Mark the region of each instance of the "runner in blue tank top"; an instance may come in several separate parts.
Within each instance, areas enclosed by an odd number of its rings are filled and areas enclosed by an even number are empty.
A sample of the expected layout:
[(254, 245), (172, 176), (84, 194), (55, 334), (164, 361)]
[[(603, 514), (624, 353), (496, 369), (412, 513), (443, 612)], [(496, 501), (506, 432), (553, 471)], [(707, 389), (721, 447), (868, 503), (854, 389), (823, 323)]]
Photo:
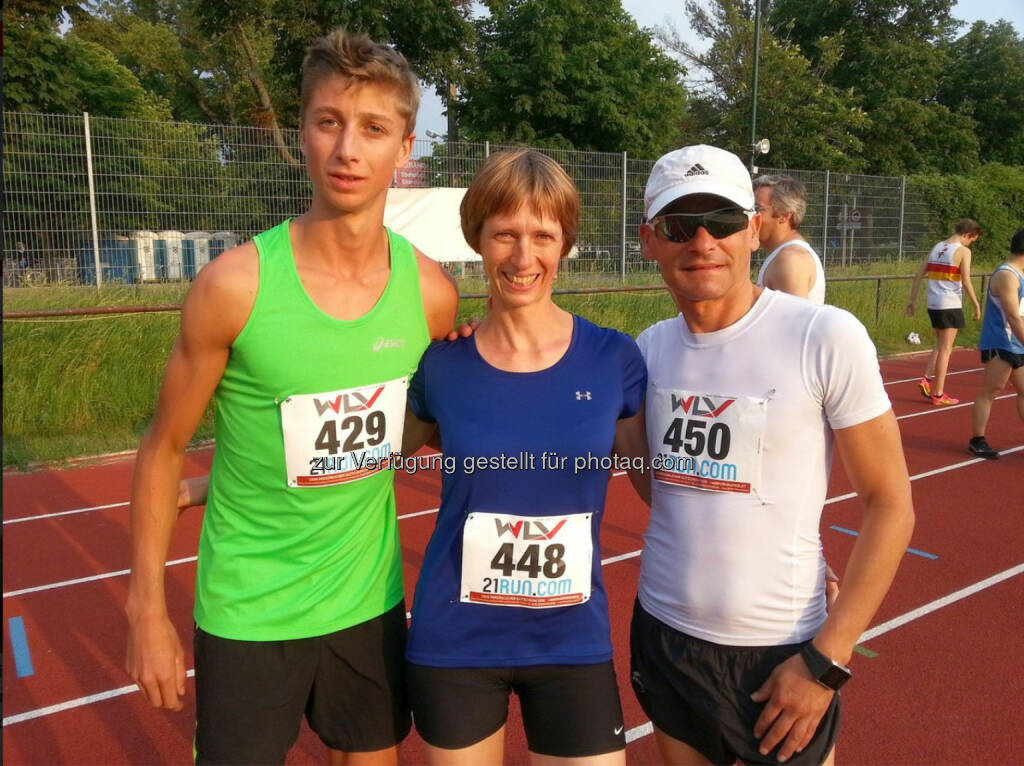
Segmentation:
[(410, 702), (431, 763), (501, 763), (509, 693), (519, 696), (533, 761), (586, 758), (593, 764), (624, 764), (624, 726), (612, 658), (607, 600), (602, 579), (599, 534), (614, 444), (625, 455), (635, 448), (615, 442), (618, 427), (641, 414), (647, 371), (633, 339), (568, 313), (552, 302), (552, 285), (560, 261), (574, 244), (580, 203), (573, 183), (557, 163), (536, 151), (522, 150), (491, 156), (471, 185), (462, 204), (462, 227), (468, 243), (481, 254), (491, 293), (489, 313), (472, 336), (429, 347), (409, 389), (405, 455), (439, 427), (445, 459), (454, 458), (455, 470), (443, 476), (441, 507), (416, 588), (407, 654)]
[(1020, 228), (1010, 240), (1010, 258), (998, 267), (990, 279), (985, 312), (979, 344), (984, 371), (983, 384), (973, 406), (973, 434), (967, 450), (975, 455), (989, 459), (998, 459), (1000, 453), (987, 442), (984, 435), (993, 402), (1010, 380), (1016, 391), (1017, 414), (1024, 420), (1024, 312), (1024, 228)]

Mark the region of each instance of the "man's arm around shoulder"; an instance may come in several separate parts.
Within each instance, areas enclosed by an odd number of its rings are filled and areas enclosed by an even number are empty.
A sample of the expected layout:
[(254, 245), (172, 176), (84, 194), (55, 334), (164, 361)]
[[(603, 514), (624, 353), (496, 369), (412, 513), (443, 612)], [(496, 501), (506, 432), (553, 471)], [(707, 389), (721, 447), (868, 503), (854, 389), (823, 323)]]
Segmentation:
[(179, 710), (185, 686), (184, 656), (181, 642), (169, 618), (164, 590), (164, 570), (167, 552), (178, 513), (178, 486), (185, 449), (224, 371), (232, 342), (244, 326), (255, 300), (258, 283), (258, 263), (255, 246), (250, 242), (226, 252), (202, 269), (189, 292), (182, 309), (180, 332), (167, 364), (154, 418), (141, 441), (132, 483), (130, 515), (131, 525), (131, 572), (126, 607), (129, 629), (126, 669), (151, 705)]
[(458, 292), (454, 278), (438, 263), (415, 249), (419, 274), (421, 293), (424, 309), (431, 340), (443, 340), (454, 326), (458, 305)]

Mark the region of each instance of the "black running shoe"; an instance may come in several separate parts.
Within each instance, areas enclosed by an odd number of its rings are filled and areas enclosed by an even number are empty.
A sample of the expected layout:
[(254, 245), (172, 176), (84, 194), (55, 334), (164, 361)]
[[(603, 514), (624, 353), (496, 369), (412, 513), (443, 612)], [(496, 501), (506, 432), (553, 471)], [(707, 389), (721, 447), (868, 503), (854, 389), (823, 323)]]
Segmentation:
[(987, 459), (998, 459), (1001, 455), (982, 437), (976, 437), (971, 439), (968, 446), (968, 451), (972, 454)]

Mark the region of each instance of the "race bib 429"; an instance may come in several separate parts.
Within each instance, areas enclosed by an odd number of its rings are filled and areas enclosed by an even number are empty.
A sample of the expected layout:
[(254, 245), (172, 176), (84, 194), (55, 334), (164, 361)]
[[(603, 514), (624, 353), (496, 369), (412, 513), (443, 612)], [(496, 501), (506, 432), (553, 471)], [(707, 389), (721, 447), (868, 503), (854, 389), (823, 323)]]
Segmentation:
[(286, 467), (288, 485), (292, 487), (323, 487), (361, 479), (390, 466), (390, 456), (401, 449), (406, 397), (406, 377), (394, 380), (355, 388), (316, 394), (292, 395), (280, 403)]

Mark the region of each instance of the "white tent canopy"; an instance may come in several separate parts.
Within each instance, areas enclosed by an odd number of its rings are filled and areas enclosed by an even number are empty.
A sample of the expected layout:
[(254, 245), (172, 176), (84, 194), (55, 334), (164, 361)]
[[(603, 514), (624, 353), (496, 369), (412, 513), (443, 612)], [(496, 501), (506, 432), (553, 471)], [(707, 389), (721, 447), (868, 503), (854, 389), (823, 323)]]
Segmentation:
[(388, 192), (384, 221), (387, 226), (406, 238), (431, 259), (441, 262), (461, 262), (480, 261), (480, 256), (466, 244), (460, 225), (459, 207), (466, 190), (462, 188), (390, 188)]

